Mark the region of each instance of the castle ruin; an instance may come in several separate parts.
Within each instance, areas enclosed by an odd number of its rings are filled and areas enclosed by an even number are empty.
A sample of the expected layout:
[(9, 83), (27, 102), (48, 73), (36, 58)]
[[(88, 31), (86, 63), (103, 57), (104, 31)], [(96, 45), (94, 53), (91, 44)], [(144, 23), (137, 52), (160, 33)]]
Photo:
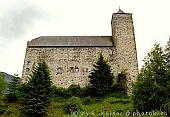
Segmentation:
[(132, 84), (136, 79), (138, 72), (138, 66), (136, 46), (134, 31), (133, 21), (131, 13), (124, 13), (120, 8), (117, 13), (113, 13), (111, 21), (112, 36), (41, 36), (37, 38), (33, 39), (27, 43), (25, 58), (23, 67), (22, 76), (22, 83), (26, 82), (28, 77), (32, 70), (35, 65), (42, 60), (45, 60), (48, 65), (51, 72), (52, 80), (53, 84), (59, 87), (63, 87), (67, 88), (72, 84), (78, 84), (82, 87), (87, 85), (90, 82), (88, 77), (92, 68), (101, 53), (106, 61), (107, 60), (109, 65), (110, 65), (113, 73), (116, 76), (124, 70), (126, 69), (126, 78), (127, 94), (129, 95), (131, 92)]

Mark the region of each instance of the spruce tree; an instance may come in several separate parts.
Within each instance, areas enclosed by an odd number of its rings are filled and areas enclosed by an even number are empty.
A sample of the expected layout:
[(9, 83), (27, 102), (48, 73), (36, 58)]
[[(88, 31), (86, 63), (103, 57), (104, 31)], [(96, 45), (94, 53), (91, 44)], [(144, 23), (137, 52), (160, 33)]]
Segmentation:
[(138, 76), (138, 79), (134, 86), (132, 94), (133, 94), (132, 96), (134, 108), (141, 112), (154, 110), (156, 109), (161, 110), (165, 110), (164, 105), (167, 103), (170, 96), (169, 89), (170, 89), (169, 85), (170, 77), (170, 73), (168, 68), (167, 70), (166, 62), (166, 58), (162, 48), (159, 44), (155, 43), (154, 47), (145, 59), (145, 63)]
[(28, 82), (28, 83), (22, 85), (21, 90), (21, 107), (23, 107), (22, 110), (23, 113), (32, 117), (32, 116), (36, 116), (37, 117), (45, 114), (50, 103), (51, 91), (51, 82), (49, 70), (47, 65), (44, 60), (43, 62), (38, 63), (38, 66), (34, 68), (31, 75), (30, 74), (30, 78)]
[(93, 64), (94, 68), (90, 74), (89, 76), (90, 80), (90, 88), (93, 93), (91, 94), (96, 97), (105, 95), (106, 94), (110, 91), (113, 83), (113, 78), (114, 78), (111, 72), (111, 68), (104, 59), (102, 55), (103, 54), (101, 54), (98, 60), (94, 66)]
[(18, 75), (19, 74), (14, 74), (13, 78), (12, 76), (12, 80), (13, 81), (9, 82), (8, 87), (8, 94), (6, 95), (8, 103), (9, 102), (14, 102), (18, 100), (19, 96), (20, 81), (20, 79)]

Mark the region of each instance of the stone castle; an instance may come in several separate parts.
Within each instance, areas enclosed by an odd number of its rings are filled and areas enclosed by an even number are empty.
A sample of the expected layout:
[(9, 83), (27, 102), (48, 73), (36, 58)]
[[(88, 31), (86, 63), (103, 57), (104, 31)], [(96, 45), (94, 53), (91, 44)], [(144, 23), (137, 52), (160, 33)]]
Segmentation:
[(131, 92), (132, 84), (135, 80), (137, 76), (138, 72), (138, 66), (136, 46), (134, 31), (133, 21), (132, 17), (132, 13), (124, 13), (120, 8), (117, 13), (113, 13), (111, 21), (112, 36), (41, 36), (30, 41), (28, 41), (26, 51), (25, 57), (22, 74), (22, 82), (26, 82), (28, 77), (32, 70), (33, 66), (42, 60), (45, 60), (48, 65), (51, 72), (52, 80), (53, 84), (59, 87), (63, 87), (67, 88), (72, 84), (78, 84), (82, 87), (87, 85), (90, 82), (88, 77), (92, 69), (100, 54), (104, 55), (104, 59), (108, 61), (108, 63), (111, 67), (113, 73), (116, 76), (121, 72), (126, 69), (126, 79), (127, 93), (130, 94)]

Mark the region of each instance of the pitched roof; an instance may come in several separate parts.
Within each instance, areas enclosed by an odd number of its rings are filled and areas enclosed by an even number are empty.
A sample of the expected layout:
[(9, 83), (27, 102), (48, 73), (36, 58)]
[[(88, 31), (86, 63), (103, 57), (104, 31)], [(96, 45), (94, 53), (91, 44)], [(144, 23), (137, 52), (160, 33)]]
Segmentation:
[(113, 46), (112, 42), (111, 39), (112, 41), (112, 36), (42, 36), (31, 40), (30, 42), (29, 40), (27, 46), (30, 47), (38, 47), (38, 46), (42, 47), (47, 46), (47, 47), (54, 46), (62, 46), (66, 47), (71, 46)]

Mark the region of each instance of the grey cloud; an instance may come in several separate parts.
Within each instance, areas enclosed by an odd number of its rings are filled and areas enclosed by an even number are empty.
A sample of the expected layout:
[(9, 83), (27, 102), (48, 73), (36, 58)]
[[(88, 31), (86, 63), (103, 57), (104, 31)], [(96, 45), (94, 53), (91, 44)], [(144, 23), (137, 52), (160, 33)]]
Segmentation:
[(31, 32), (31, 27), (33, 27), (36, 20), (40, 20), (43, 19), (44, 15), (45, 15), (42, 9), (35, 5), (36, 4), (25, 2), (18, 2), (10, 5), (10, 7), (6, 7), (6, 8), (2, 10), (4, 11), (0, 11), (1, 15), (0, 16), (0, 38), (6, 39), (7, 40), (11, 40), (18, 39), (25, 34), (29, 32)]

